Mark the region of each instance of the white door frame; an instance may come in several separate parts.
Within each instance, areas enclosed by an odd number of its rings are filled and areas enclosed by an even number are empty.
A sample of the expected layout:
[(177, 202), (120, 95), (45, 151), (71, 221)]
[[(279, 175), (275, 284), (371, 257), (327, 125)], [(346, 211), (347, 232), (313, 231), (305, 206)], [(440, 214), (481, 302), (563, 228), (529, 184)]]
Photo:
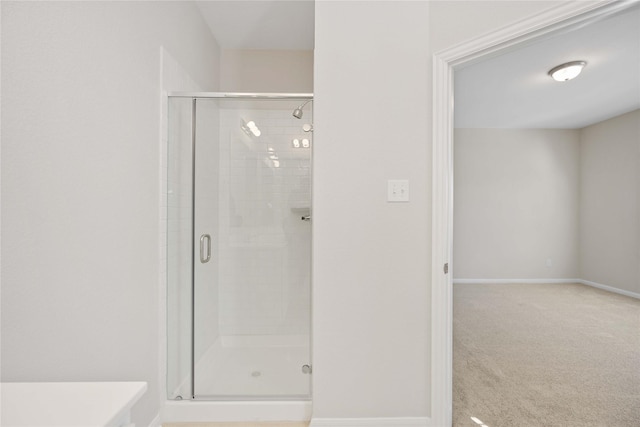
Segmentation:
[[(433, 154), (432, 231), (432, 339), (431, 362), (431, 424), (435, 427), (450, 427), (452, 423), (452, 274), (454, 266), (452, 257), (453, 229), (453, 128), (454, 124), (453, 105), (453, 75), (456, 67), (534, 41), (550, 33), (575, 28), (637, 4), (638, 0), (598, 0), (589, 2), (571, 1), (483, 36), (476, 38), (433, 55)], [(443, 269), (448, 263), (448, 275)]]

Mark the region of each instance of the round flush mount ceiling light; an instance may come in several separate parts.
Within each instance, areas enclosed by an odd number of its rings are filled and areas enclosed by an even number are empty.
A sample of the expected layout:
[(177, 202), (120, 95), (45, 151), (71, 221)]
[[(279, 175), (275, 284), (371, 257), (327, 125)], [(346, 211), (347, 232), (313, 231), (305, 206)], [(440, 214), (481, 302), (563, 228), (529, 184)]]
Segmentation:
[(587, 63), (584, 61), (572, 61), (557, 66), (551, 69), (548, 73), (554, 80), (562, 82), (567, 81), (573, 79), (579, 75)]

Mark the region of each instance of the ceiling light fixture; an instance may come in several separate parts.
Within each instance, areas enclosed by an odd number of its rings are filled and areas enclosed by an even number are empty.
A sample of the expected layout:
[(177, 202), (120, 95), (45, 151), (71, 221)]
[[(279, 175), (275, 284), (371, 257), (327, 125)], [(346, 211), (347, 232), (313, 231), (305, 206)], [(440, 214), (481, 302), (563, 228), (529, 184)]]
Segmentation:
[(551, 69), (548, 73), (554, 80), (562, 82), (567, 81), (573, 79), (578, 76), (586, 65), (586, 61), (572, 61), (557, 66)]

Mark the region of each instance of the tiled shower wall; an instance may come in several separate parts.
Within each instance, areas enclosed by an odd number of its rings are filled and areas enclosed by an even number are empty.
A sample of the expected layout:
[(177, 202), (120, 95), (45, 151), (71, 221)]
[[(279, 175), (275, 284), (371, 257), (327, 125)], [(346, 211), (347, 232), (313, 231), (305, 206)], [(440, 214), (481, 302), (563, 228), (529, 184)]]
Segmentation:
[[(308, 335), (310, 328), (310, 271), (311, 223), (300, 218), (310, 214), (311, 188), (311, 148), (294, 148), (292, 141), (308, 139), (311, 145), (311, 133), (303, 132), (302, 125), (311, 121), (292, 118), (292, 107), (281, 110), (248, 109), (244, 110), (226, 110), (221, 113), (220, 179), (219, 200), (220, 211), (219, 252), (220, 261), (219, 286), (220, 335)], [(253, 120), (262, 133), (259, 137), (243, 130), (243, 125)]]

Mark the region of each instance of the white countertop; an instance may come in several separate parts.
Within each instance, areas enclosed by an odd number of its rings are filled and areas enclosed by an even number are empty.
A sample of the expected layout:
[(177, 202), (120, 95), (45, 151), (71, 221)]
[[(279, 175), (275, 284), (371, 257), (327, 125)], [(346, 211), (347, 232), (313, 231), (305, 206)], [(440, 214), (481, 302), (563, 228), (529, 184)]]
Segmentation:
[(1, 427), (26, 426), (32, 427), (39, 426), (94, 427), (117, 426), (128, 418), (128, 414), (132, 407), (147, 390), (147, 384), (143, 382), (72, 382), (50, 383), (4, 383), (0, 383), (0, 423)]

